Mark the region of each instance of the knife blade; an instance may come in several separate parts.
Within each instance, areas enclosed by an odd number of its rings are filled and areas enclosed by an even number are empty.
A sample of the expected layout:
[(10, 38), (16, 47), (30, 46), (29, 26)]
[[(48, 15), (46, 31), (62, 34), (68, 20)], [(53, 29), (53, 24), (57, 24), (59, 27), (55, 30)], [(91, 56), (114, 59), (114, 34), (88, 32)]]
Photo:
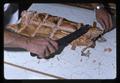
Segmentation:
[[(90, 25), (86, 24), (86, 25), (79, 27), (81, 28), (72, 33), (58, 40), (55, 41), (57, 42), (59, 47), (63, 47), (62, 48), (66, 46), (74, 40), (81, 36), (87, 32), (88, 32), (88, 30), (92, 27)], [(38, 56), (36, 54), (32, 53), (30, 53), (32, 57), (33, 56)], [(55, 52), (55, 54), (56, 54), (56, 53)]]
[(92, 26), (88, 25), (83, 25), (85, 26), (79, 27), (81, 28), (72, 33), (58, 40), (57, 41), (58, 45), (62, 45), (66, 46), (74, 40), (86, 33), (90, 28)]

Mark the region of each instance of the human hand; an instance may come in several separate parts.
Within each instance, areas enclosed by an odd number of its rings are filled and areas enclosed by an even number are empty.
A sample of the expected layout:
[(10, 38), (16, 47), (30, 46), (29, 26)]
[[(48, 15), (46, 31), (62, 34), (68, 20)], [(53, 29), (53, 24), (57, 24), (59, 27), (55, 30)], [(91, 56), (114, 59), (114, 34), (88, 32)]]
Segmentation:
[(103, 8), (99, 8), (101, 9), (97, 9), (96, 12), (96, 18), (97, 20), (101, 25), (105, 32), (106, 32), (112, 29), (112, 20), (111, 15)]
[(58, 50), (58, 46), (57, 42), (54, 41), (48, 38), (42, 39), (44, 38), (38, 39), (40, 38), (31, 38), (27, 43), (26, 50), (31, 51), (29, 52), (39, 55), (36, 57), (40, 58), (44, 58), (49, 57), (49, 55), (53, 53), (57, 50)]

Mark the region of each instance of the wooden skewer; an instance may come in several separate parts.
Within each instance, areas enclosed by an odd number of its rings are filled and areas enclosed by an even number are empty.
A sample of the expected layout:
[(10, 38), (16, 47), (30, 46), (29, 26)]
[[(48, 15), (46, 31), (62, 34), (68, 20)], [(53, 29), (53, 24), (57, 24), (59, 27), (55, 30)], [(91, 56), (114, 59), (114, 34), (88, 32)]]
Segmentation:
[(51, 77), (59, 79), (65, 79), (65, 78), (54, 75), (43, 72), (32, 69), (25, 67), (21, 66), (11, 63), (4, 61), (5, 64), (9, 65), (22, 69), (32, 72), (39, 74), (41, 74)]

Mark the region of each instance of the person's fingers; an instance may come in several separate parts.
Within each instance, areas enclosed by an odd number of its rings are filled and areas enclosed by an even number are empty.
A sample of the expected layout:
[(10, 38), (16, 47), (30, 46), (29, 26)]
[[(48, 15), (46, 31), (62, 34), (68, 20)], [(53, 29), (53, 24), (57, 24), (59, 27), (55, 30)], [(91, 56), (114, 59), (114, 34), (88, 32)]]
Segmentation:
[(44, 48), (40, 49), (35, 53), (39, 56), (36, 57), (40, 58), (44, 58), (45, 53), (44, 50), (45, 52)]
[(45, 57), (49, 57), (51, 53), (51, 52), (47, 46), (46, 53)]
[(109, 17), (109, 28), (111, 29), (113, 24), (112, 23), (112, 19), (111, 15), (107, 16)]
[(108, 22), (106, 20), (102, 19), (101, 20), (105, 26), (105, 29), (103, 30), (107, 31), (108, 29)]
[(58, 50), (58, 46), (59, 47), (57, 42), (51, 40), (50, 42), (55, 48), (55, 50)]
[(105, 28), (105, 32), (111, 29), (112, 27), (112, 18), (111, 17), (106, 10), (102, 9), (96, 11), (96, 15), (97, 21), (99, 21), (100, 24)]
[(106, 26), (107, 30), (107, 31), (111, 29), (112, 27), (112, 19), (110, 14), (106, 11), (103, 11), (107, 14), (103, 16), (105, 16), (105, 18), (103, 18), (105, 21), (107, 28)]
[(43, 57), (43, 53), (39, 51), (39, 52), (36, 50), (30, 51), (32, 53), (30, 53), (32, 57), (33, 55), (33, 57), (37, 56), (38, 60), (39, 59)]
[(37, 54), (31, 53), (29, 54), (33, 57), (37, 56)]
[(49, 51), (48, 47), (47, 47), (44, 52), (44, 58), (49, 56), (50, 55), (50, 51)]
[(47, 40), (52, 47), (56, 50), (58, 50), (58, 43), (54, 41), (47, 38)]
[(39, 59), (44, 58), (43, 54), (37, 54), (37, 58)]
[(105, 29), (105, 26), (103, 22), (101, 21), (103, 20), (96, 20), (99, 22), (103, 29)]
[(103, 17), (103, 20), (106, 26), (106, 27), (108, 31), (110, 27), (109, 20), (110, 20), (107, 14), (104, 19)]
[(47, 38), (44, 40), (46, 40), (44, 44), (46, 46), (45, 50), (45, 54), (46, 52), (47, 54), (44, 55), (48, 55), (48, 53), (50, 54), (54, 52), (56, 48), (55, 49), (54, 45), (50, 42), (51, 40)]
[(99, 11), (97, 9), (96, 14), (96, 18), (98, 22), (99, 22), (102, 27), (102, 29), (106, 30), (105, 29), (105, 24), (103, 23), (101, 15), (99, 15)]
[(41, 59), (41, 57), (37, 56), (37, 59)]
[(48, 47), (48, 49), (51, 55), (53, 52), (55, 52), (56, 49), (55, 49), (53, 45), (49, 44)]

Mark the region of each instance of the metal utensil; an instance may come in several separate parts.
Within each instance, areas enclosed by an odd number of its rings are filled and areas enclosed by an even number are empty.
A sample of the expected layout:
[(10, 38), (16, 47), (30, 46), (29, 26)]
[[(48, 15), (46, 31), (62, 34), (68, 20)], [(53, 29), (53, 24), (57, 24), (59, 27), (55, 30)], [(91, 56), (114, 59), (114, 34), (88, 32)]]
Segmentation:
[[(57, 42), (59, 47), (63, 47), (62, 48), (66, 46), (74, 40), (86, 33), (90, 28), (91, 26), (87, 24), (88, 25), (85, 25), (81, 27), (79, 27), (81, 28), (72, 33), (58, 40), (55, 41)], [(32, 57), (33, 56), (39, 56), (35, 54), (33, 54), (35, 53), (30, 53)]]

